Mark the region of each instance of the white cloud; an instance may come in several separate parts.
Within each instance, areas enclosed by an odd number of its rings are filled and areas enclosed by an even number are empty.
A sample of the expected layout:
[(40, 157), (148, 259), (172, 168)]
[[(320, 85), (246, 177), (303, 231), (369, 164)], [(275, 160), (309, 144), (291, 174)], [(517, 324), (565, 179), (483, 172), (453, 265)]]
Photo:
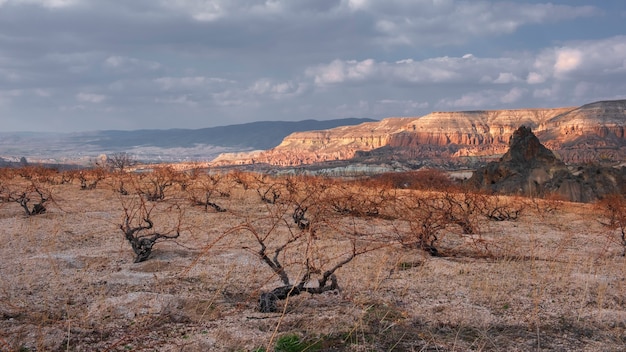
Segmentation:
[(161, 77), (153, 80), (162, 90), (182, 89), (197, 88), (206, 85), (209, 80), (206, 76), (191, 76), (189, 77)]
[(156, 98), (154, 101), (157, 103), (169, 104), (180, 105), (184, 105), (190, 107), (194, 107), (198, 106), (199, 103), (192, 97), (188, 95), (182, 95), (180, 96), (171, 97), (163, 98)]
[(518, 102), (526, 95), (527, 91), (525, 88), (514, 87), (507, 91), (491, 89), (477, 91), (473, 91), (462, 94), (460, 98), (443, 98), (436, 104), (444, 109), (485, 109), (491, 107), (496, 107), (510, 104)]
[(464, 43), (471, 38), (483, 36), (499, 36), (514, 32), (523, 26), (567, 20), (597, 15), (601, 12), (593, 6), (576, 6), (545, 4), (535, 4), (515, 2), (467, 1), (386, 0), (388, 1), (348, 1), (348, 9), (366, 11), (376, 18), (375, 27), (379, 34), (377, 41), (384, 45), (417, 45), (421, 44), (444, 45)]
[(23, 94), (22, 90), (16, 89), (13, 89), (9, 90), (0, 90), (0, 104), (6, 104), (11, 102), (14, 98), (19, 97)]
[(258, 95), (266, 95), (274, 99), (278, 99), (291, 98), (304, 93), (307, 87), (305, 83), (299, 83), (291, 81), (279, 82), (269, 79), (260, 79), (253, 83), (248, 90), (252, 93)]
[(495, 102), (500, 101), (495, 95), (497, 94), (493, 91), (489, 90), (487, 91), (482, 91), (465, 93), (461, 97), (456, 99), (450, 98), (445, 98), (440, 100), (436, 105), (442, 107), (445, 109), (455, 109), (478, 108), (483, 108), (493, 106)]
[(521, 81), (517, 76), (512, 73), (508, 72), (501, 72), (495, 80), (493, 80), (493, 83), (500, 84), (504, 84), (513, 83)]
[(571, 42), (559, 47), (545, 49), (538, 54), (533, 66), (536, 77), (551, 77), (560, 80), (575, 78), (588, 77), (598, 79), (602, 76), (611, 75), (618, 73), (626, 73), (626, 36), (622, 35), (599, 40), (592, 40)]
[(500, 102), (505, 104), (509, 104), (517, 102), (526, 94), (527, 90), (522, 88), (517, 87), (513, 87), (509, 92), (505, 94), (500, 98)]
[(4, 5), (20, 5), (25, 4), (29, 5), (34, 4), (32, 5), (37, 5), (48, 8), (62, 8), (72, 6), (80, 3), (82, 0), (0, 0), (0, 8)]
[(158, 62), (142, 60), (134, 58), (121, 56), (108, 56), (104, 61), (104, 66), (109, 68), (126, 71), (135, 68), (142, 68), (150, 70), (156, 70), (162, 67)]
[(347, 0), (347, 4), (349, 9), (354, 11), (364, 9), (366, 9), (368, 5), (368, 0)]
[(271, 0), (260, 2), (241, 0), (239, 1), (235, 0), (161, 0), (159, 3), (163, 8), (179, 12), (188, 16), (199, 22), (212, 22), (230, 18), (253, 17), (251, 18), (266, 16), (269, 14), (279, 14), (284, 11), (289, 6), (284, 6), (283, 1)]
[(538, 84), (542, 83), (546, 81), (546, 78), (542, 75), (540, 73), (534, 72), (530, 72), (527, 77), (526, 82), (529, 84)]
[[(456, 57), (440, 57), (417, 61), (406, 59), (393, 62), (377, 62), (371, 59), (361, 61), (351, 60), (333, 60), (330, 64), (310, 67), (304, 71), (306, 75), (313, 78), (316, 85), (320, 86), (352, 82), (383, 81), (399, 83), (429, 84), (440, 83), (478, 83), (482, 82), (499, 83), (512, 83), (522, 81), (517, 77), (524, 74), (527, 64), (524, 60), (509, 58), (477, 58), (473, 56), (469, 57), (466, 55), (460, 58)], [(519, 72), (499, 72), (506, 69), (511, 69)], [(493, 74), (497, 78), (489, 78)]]
[(76, 99), (81, 102), (95, 103), (99, 103), (103, 102), (106, 98), (106, 96), (105, 95), (81, 92), (81, 93), (76, 94)]
[(554, 65), (554, 71), (556, 76), (560, 76), (576, 69), (582, 64), (582, 59), (583, 53), (577, 49), (564, 48), (557, 51), (556, 56), (556, 61)]

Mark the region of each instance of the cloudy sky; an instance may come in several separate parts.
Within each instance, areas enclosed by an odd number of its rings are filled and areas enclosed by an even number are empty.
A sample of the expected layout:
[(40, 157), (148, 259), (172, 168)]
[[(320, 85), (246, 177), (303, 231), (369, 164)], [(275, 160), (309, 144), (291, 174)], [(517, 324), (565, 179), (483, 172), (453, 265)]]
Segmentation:
[(198, 128), (266, 120), (292, 120), (358, 117), (420, 116), (433, 111), (448, 111), (509, 108), (576, 106), (598, 100), (626, 98), (626, 1), (620, 0), (523, 0), (515, 1), (449, 0), (0, 0), (0, 131), (79, 131), (105, 129)]

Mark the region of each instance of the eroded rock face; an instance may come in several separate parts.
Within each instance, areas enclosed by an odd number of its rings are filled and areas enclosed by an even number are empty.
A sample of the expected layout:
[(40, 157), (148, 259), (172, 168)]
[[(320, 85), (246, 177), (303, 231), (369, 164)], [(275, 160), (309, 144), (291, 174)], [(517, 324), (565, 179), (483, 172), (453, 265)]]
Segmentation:
[(377, 155), (381, 161), (391, 157), (396, 158), (430, 160), (453, 160), (461, 164), (472, 158), (488, 159), (502, 155), (507, 150), (514, 131), (522, 125), (532, 128), (541, 142), (556, 153), (560, 159), (567, 163), (580, 163), (599, 160), (626, 161), (626, 100), (591, 103), (578, 108), (533, 109), (454, 112), (435, 112), (421, 117), (395, 118), (326, 130), (294, 133), (285, 138), (281, 144), (275, 148), (248, 156), (240, 155), (235, 159), (224, 156), (217, 159), (218, 164), (236, 163), (241, 164), (264, 163), (282, 166), (295, 166), (327, 161), (346, 160), (370, 151), (381, 150), (370, 155)]
[(478, 188), (491, 190), (495, 192), (512, 193), (518, 193), (528, 195), (535, 195), (543, 191), (542, 186), (551, 179), (554, 175), (567, 170), (566, 166), (562, 161), (558, 160), (554, 154), (540, 143), (539, 139), (534, 135), (529, 127), (522, 126), (512, 134), (509, 150), (496, 162), (492, 162), (475, 171), (469, 182)]
[(623, 185), (626, 180), (626, 168), (619, 169), (594, 165), (582, 166), (572, 171), (547, 148), (542, 144), (529, 127), (523, 126), (513, 133), (509, 149), (498, 161), (489, 163), (484, 167), (477, 169), (467, 183), (477, 188), (499, 193), (512, 194), (520, 194), (528, 196), (538, 196), (555, 195), (564, 200), (579, 202), (587, 202), (595, 200), (609, 193), (623, 192)]

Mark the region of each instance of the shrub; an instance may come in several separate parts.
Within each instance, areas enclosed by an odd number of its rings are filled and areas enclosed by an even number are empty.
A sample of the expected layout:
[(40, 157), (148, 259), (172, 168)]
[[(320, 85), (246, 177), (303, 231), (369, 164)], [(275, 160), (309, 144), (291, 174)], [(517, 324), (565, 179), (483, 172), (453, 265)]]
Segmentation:
[(618, 241), (624, 248), (623, 256), (626, 256), (626, 199), (621, 194), (609, 194), (597, 203), (597, 205), (606, 219), (601, 223), (612, 231), (619, 230)]

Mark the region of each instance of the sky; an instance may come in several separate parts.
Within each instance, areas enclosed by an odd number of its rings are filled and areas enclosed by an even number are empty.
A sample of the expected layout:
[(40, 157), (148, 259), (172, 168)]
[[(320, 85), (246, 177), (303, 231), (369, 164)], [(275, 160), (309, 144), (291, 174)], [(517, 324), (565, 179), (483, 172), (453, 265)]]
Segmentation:
[(424, 115), (434, 111), (448, 111), (577, 106), (596, 101), (626, 98), (626, 0), (483, 1), (439, 0), (0, 0), (0, 132), (21, 131), (67, 132), (116, 129), (120, 130), (212, 127), (258, 121), (296, 121), (308, 119), (375, 118)]

